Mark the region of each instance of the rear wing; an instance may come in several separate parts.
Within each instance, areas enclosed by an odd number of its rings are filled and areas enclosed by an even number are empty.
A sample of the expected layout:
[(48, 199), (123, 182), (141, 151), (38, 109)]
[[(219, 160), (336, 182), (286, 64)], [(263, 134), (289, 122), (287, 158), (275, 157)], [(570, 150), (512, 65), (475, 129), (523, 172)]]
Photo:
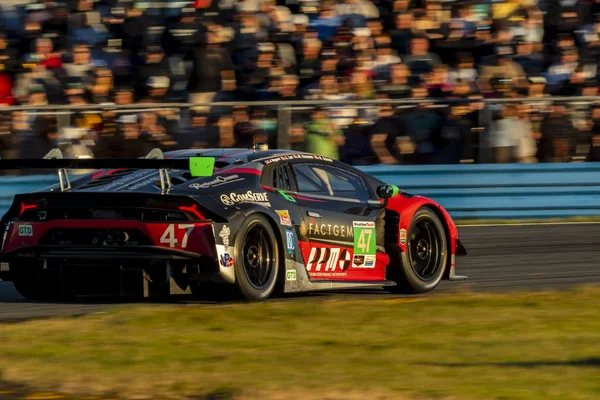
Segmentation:
[(61, 150), (56, 148), (49, 152), (41, 159), (0, 159), (0, 170), (45, 169), (57, 169), (61, 191), (71, 190), (71, 186), (67, 171), (67, 169), (115, 169), (119, 168), (132, 169), (158, 169), (163, 193), (171, 188), (171, 183), (168, 173), (168, 169), (189, 170), (193, 177), (209, 176), (213, 174), (215, 161), (214, 157), (193, 157), (182, 159), (165, 159), (161, 149), (155, 148), (142, 158), (136, 159), (120, 159), (116, 158), (108, 159), (81, 158), (73, 159), (64, 159)]

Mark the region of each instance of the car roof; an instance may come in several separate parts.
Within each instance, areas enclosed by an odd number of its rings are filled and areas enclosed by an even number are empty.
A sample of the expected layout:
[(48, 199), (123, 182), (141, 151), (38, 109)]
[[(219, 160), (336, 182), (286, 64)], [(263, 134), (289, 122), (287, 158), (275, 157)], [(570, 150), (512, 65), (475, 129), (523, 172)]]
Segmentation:
[(227, 148), (225, 149), (188, 149), (165, 152), (165, 158), (174, 158), (176, 159), (194, 157), (214, 157), (217, 159), (223, 160), (231, 159), (232, 161), (239, 160), (246, 162), (250, 162), (259, 159), (283, 154), (296, 153), (301, 153), (296, 151), (284, 150), (257, 150), (241, 148)]
[(266, 150), (259, 150), (243, 148), (220, 148), (216, 149), (189, 149), (164, 152), (165, 158), (213, 157), (214, 157), (222, 169), (226, 165), (255, 162), (261, 162), (268, 163), (268, 159), (276, 159), (277, 156), (290, 155), (302, 155), (301, 158), (308, 162), (311, 160), (326, 159), (336, 165), (352, 171), (360, 175), (372, 184), (379, 184), (382, 182), (370, 175), (353, 167), (353, 166), (325, 157), (323, 157), (306, 152), (291, 150), (272, 149)]
[(291, 156), (299, 156), (298, 159), (313, 160), (325, 160), (330, 162), (339, 163), (337, 160), (305, 152), (292, 150), (282, 150), (278, 149), (270, 150), (259, 150), (240, 148), (229, 148), (225, 149), (191, 149), (171, 151), (163, 153), (166, 159), (183, 159), (193, 157), (214, 157), (218, 164), (222, 165), (240, 164), (254, 162), (261, 162), (264, 164), (268, 164), (273, 161), (278, 162), (278, 157)]

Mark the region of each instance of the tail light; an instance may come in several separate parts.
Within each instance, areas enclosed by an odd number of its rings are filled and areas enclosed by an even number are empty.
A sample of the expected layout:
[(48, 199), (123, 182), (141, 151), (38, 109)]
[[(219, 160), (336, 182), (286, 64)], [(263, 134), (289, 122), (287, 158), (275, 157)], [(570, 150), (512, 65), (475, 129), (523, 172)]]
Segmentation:
[(40, 208), (42, 206), (41, 201), (37, 200), (25, 200), (20, 203), (20, 211), (19, 216), (20, 216), (26, 211), (32, 209)]
[(179, 210), (184, 212), (188, 212), (192, 214), (200, 220), (204, 220), (205, 218), (197, 209), (197, 205), (195, 204), (190, 205), (192, 206), (186, 206), (180, 205), (178, 208)]

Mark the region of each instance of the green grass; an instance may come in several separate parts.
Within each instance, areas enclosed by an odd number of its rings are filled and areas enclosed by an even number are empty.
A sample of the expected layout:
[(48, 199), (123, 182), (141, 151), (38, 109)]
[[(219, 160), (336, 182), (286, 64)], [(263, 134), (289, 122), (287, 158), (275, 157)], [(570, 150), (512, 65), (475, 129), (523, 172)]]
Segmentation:
[(249, 399), (441, 399), (599, 399), (600, 392), (600, 288), (589, 287), (566, 292), (545, 292), (530, 294), (490, 295), (462, 294), (425, 296), (412, 299), (374, 299), (367, 294), (360, 300), (274, 302), (207, 307), (198, 305), (158, 305), (122, 306), (105, 314), (0, 325), (0, 377), (6, 382), (27, 384), (34, 389), (79, 394), (117, 393), (122, 396), (150, 395), (154, 398), (174, 398), (178, 395), (226, 393)]

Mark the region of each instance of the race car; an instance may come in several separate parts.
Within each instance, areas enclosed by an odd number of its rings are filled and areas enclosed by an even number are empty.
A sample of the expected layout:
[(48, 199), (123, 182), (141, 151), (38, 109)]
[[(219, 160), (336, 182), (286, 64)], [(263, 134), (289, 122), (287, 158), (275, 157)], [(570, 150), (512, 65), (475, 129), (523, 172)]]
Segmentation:
[[(0, 160), (0, 169), (58, 169), (59, 183), (41, 191), (15, 195), (13, 203), (1, 220), (5, 230), (1, 259), (10, 266), (2, 279), (11, 281), (25, 298), (41, 300), (57, 300), (89, 295), (129, 296), (138, 298), (179, 294), (192, 294), (211, 297), (232, 290), (251, 301), (262, 301), (276, 294), (325, 290), (368, 288), (385, 288), (392, 293), (424, 293), (432, 290), (443, 280), (461, 280), (467, 278), (455, 274), (455, 257), (468, 254), (459, 239), (456, 224), (441, 205), (427, 198), (407, 193), (346, 164), (327, 157), (289, 150), (270, 150), (262, 143), (250, 149), (181, 150), (164, 153), (156, 149), (141, 159), (63, 159), (60, 150), (54, 149), (43, 159)], [(70, 181), (67, 171), (72, 169), (93, 170)]]

